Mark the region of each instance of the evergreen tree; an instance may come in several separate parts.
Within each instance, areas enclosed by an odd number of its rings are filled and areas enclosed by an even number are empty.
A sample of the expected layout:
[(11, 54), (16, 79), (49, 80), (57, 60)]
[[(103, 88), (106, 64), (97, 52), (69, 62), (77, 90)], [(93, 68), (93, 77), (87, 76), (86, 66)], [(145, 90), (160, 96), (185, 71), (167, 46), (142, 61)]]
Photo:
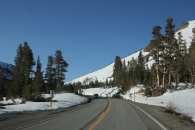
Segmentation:
[(125, 72), (126, 72), (126, 66), (127, 68), (125, 60), (125, 58), (122, 63), (122, 71)]
[(126, 67), (127, 69), (126, 65), (125, 58), (122, 62), (122, 67), (120, 75), (120, 79), (121, 81), (120, 82), (124, 84), (126, 81)]
[(42, 65), (40, 62), (40, 58), (39, 55), (37, 61), (36, 65), (36, 69), (35, 76), (33, 81), (34, 91), (35, 96), (37, 96), (41, 95), (41, 93), (46, 91), (44, 88), (44, 87), (43, 72), (41, 71)]
[(61, 86), (63, 82), (64, 79), (65, 81), (65, 76), (64, 72), (67, 72), (67, 68), (69, 65), (68, 64), (63, 58), (61, 50), (57, 50), (55, 54), (55, 63), (54, 61), (55, 67), (55, 74), (57, 82), (57, 87), (61, 87)]
[(144, 69), (145, 71), (144, 67), (145, 69), (145, 64), (143, 54), (142, 56), (142, 52), (141, 50), (138, 56), (138, 60), (137, 69), (137, 84), (139, 84), (143, 83), (144, 75)]
[(156, 67), (154, 63), (151, 67), (150, 74), (149, 73), (150, 77), (149, 76), (150, 80), (149, 79), (151, 87), (154, 88), (156, 84), (157, 79), (156, 75), (157, 75), (156, 71)]
[(106, 87), (110, 86), (109, 85), (107, 77), (106, 80)]
[(185, 56), (187, 52), (186, 42), (182, 39), (183, 37), (181, 32), (178, 32), (178, 41), (180, 53), (183, 55), (181, 56)]
[(45, 76), (46, 80), (48, 89), (50, 90), (54, 90), (55, 88), (55, 73), (54, 62), (54, 58), (52, 56), (48, 56), (48, 60)]
[[(176, 80), (177, 75), (176, 73), (178, 72), (176, 67), (174, 67), (174, 65), (176, 65), (177, 61), (176, 59), (175, 61), (176, 54), (178, 50), (178, 44), (176, 39), (175, 38), (175, 33), (174, 29), (175, 25), (173, 23), (173, 19), (171, 18), (169, 18), (165, 21), (167, 22), (165, 27), (166, 37), (165, 35), (163, 39), (164, 41), (164, 46), (165, 46), (164, 50), (164, 54), (165, 54), (163, 58), (164, 60), (164, 62), (165, 66), (169, 69), (167, 70), (169, 73), (169, 81), (168, 86), (171, 86), (171, 75), (175, 74), (174, 77), (175, 77), (174, 79)], [(173, 61), (174, 60), (175, 60), (174, 64), (173, 66)]]
[(145, 86), (149, 86), (150, 84), (149, 82), (150, 78), (149, 80), (150, 74), (149, 76), (150, 73), (150, 71), (147, 65), (146, 68), (144, 71), (144, 78), (143, 82)]
[(113, 70), (113, 75), (112, 75), (114, 79), (114, 86), (118, 86), (118, 88), (121, 84), (121, 83), (120, 80), (121, 82), (120, 75), (122, 67), (122, 63), (120, 57), (118, 56), (116, 56)]
[(27, 42), (24, 42), (23, 51), (23, 63), (25, 64), (23, 64), (25, 79), (25, 85), (27, 85), (31, 84), (32, 79), (31, 76), (34, 72), (32, 69), (35, 64), (35, 63), (32, 50), (29, 48), (31, 47), (29, 47)]
[(131, 82), (129, 84), (132, 86), (137, 84), (136, 75), (137, 77), (137, 72), (136, 65), (137, 67), (137, 62), (133, 57), (130, 62), (129, 60), (129, 64), (127, 65), (129, 65), (129, 69), (128, 76), (129, 79), (127, 79)]
[(194, 85), (193, 86), (195, 79), (195, 28), (191, 31), (193, 32), (193, 36), (190, 47), (189, 48), (189, 52), (186, 56), (185, 61), (186, 67), (190, 74), (190, 78), (192, 85), (191, 86), (193, 89)]
[(181, 51), (177, 54), (180, 54), (177, 56), (180, 56), (179, 61), (179, 65), (178, 67), (179, 71), (178, 78), (178, 82), (183, 81), (181, 82), (186, 82), (187, 84), (187, 76), (186, 78), (187, 74), (187, 70), (185, 64), (185, 59), (187, 52), (186, 41), (185, 41), (182, 39), (183, 37), (181, 32), (178, 32), (178, 37), (179, 51)]
[(153, 40), (151, 40), (149, 45), (146, 47), (145, 51), (148, 51), (149, 52), (149, 56), (152, 56), (155, 62), (155, 66), (157, 74), (156, 76), (157, 78), (157, 82), (156, 86), (159, 87), (160, 85), (160, 77), (159, 72), (160, 74), (159, 70), (160, 72), (160, 59), (161, 51), (163, 50), (162, 37), (161, 32), (160, 34), (161, 27), (159, 26), (155, 26), (153, 29), (152, 33), (153, 35)]
[(13, 79), (11, 87), (9, 89), (9, 96), (12, 97), (22, 96), (22, 90), (24, 86), (24, 80), (25, 76), (24, 76), (23, 55), (24, 55), (23, 52), (23, 48), (22, 44), (20, 44), (17, 50), (17, 54), (14, 61), (15, 62), (15, 66), (13, 68), (13, 74), (12, 79)]
[(24, 45), (20, 44), (17, 50), (17, 54), (14, 61), (15, 63), (15, 65), (13, 69), (13, 78), (12, 76), (13, 81), (11, 87), (9, 89), (9, 96), (17, 97), (16, 96), (22, 97), (22, 92), (25, 86), (29, 86), (29, 84), (31, 84), (32, 77), (30, 77), (33, 71), (32, 69), (35, 64), (32, 50), (30, 48), (27, 42), (24, 42)]

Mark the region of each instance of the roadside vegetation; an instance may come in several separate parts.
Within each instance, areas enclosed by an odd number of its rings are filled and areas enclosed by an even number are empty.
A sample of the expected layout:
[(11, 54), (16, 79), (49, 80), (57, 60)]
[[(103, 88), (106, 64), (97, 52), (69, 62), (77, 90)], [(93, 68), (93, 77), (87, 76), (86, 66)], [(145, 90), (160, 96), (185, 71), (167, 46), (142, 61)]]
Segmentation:
[(17, 52), (14, 60), (15, 64), (13, 68), (13, 72), (12, 79), (10, 80), (5, 78), (3, 70), (0, 70), (0, 99), (2, 100), (3, 97), (7, 97), (7, 99), (21, 98), (23, 99), (23, 103), (26, 101), (45, 101), (48, 99), (44, 99), (41, 94), (45, 93), (49, 93), (50, 90), (61, 91), (61, 89), (64, 83), (65, 77), (65, 72), (67, 72), (68, 63), (63, 59), (62, 51), (57, 49), (54, 56), (48, 56), (48, 60), (47, 67), (45, 70), (45, 74), (42, 70), (41, 58), (38, 55), (37, 60), (36, 62), (35, 62), (32, 49), (30, 47), (27, 42), (24, 42), (24, 44), (20, 44), (17, 50)]

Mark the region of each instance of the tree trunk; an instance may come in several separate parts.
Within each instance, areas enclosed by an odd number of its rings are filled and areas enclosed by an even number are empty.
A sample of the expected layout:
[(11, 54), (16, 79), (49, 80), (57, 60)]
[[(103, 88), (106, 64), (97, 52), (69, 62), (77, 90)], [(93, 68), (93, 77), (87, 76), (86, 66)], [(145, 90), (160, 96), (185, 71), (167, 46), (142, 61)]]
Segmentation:
[(165, 75), (166, 71), (165, 73), (166, 69), (164, 66), (163, 71), (163, 80), (162, 83), (164, 89), (165, 87)]
[(193, 73), (189, 74), (191, 75), (191, 88), (195, 87), (194, 86), (194, 74)]
[(169, 72), (169, 79), (168, 86), (172, 87), (171, 86), (171, 74)]

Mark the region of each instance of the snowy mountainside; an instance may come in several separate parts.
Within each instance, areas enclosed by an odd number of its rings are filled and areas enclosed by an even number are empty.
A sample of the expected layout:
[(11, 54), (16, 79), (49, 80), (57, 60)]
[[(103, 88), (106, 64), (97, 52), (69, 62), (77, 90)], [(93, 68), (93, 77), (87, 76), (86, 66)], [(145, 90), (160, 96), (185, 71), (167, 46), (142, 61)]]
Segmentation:
[[(113, 72), (113, 68), (114, 62), (105, 67), (96, 71), (86, 74), (80, 77), (70, 81), (65, 84), (79, 82), (84, 83), (83, 80), (84, 82), (87, 78), (89, 83), (89, 81), (95, 81), (96, 79), (101, 82), (105, 82), (107, 78), (109, 82), (111, 75), (112, 77)], [(187, 48), (190, 46), (191, 38), (193, 36), (192, 31), (193, 28), (195, 28), (195, 20), (187, 22), (189, 23), (187, 27), (182, 29), (181, 29), (175, 33), (175, 38), (178, 38), (178, 32), (181, 32), (183, 37), (183, 40), (186, 40)], [(138, 51), (134, 53), (133, 53), (126, 57), (121, 59), (122, 61), (125, 60), (126, 62), (126, 66), (128, 62), (129, 61), (133, 58), (136, 59), (138, 56), (141, 50), (144, 56), (145, 56), (149, 53), (142, 51), (145, 49), (143, 49)], [(155, 62), (152, 59), (152, 57), (150, 57), (148, 62), (146, 64), (150, 69), (151, 65)], [(150, 41), (145, 41), (148, 42)], [(86, 81), (85, 83), (87, 83)]]
[[(114, 62), (109, 65), (103, 68), (93, 72), (87, 74), (73, 80), (69, 82), (67, 82), (67, 84), (70, 83), (80, 82), (83, 83), (83, 81), (87, 79), (88, 77), (89, 81), (95, 81), (96, 79), (100, 82), (105, 82), (107, 78), (108, 80), (109, 81), (113, 73), (113, 70)], [(143, 56), (144, 55), (148, 54), (147, 52), (143, 52), (143, 50), (140, 50), (140, 51), (134, 52), (136, 53), (130, 54), (130, 55), (126, 57), (121, 59), (122, 61), (125, 60), (127, 65), (127, 62), (131, 60), (132, 58), (136, 59), (138, 56), (140, 52), (141, 51), (142, 51)], [(147, 63), (147, 64), (151, 65), (149, 64), (153, 62), (148, 63), (150, 62)]]
[(11, 80), (12, 78), (13, 69), (13, 65), (11, 64), (5, 63), (0, 61), (0, 72), (1, 70), (4, 71), (4, 75), (6, 79)]
[(176, 38), (178, 38), (178, 34), (180, 31), (183, 37), (184, 42), (186, 39), (187, 47), (188, 48), (189, 48), (191, 40), (192, 36), (193, 38), (192, 29), (195, 28), (195, 20), (187, 22), (189, 23), (187, 28), (185, 28), (176, 32), (175, 35)]

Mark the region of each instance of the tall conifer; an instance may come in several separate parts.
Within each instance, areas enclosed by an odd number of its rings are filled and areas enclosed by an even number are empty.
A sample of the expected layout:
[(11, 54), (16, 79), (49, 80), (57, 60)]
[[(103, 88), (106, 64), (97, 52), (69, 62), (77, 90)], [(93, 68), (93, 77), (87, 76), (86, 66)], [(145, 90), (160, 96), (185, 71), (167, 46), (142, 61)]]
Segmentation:
[(62, 55), (62, 54), (61, 50), (57, 50), (55, 54), (55, 63), (54, 61), (55, 67), (55, 74), (57, 82), (57, 86), (56, 84), (57, 87), (61, 87), (61, 86), (63, 82), (64, 79), (65, 81), (65, 72), (67, 72), (67, 68), (69, 65), (68, 64), (64, 59)]

